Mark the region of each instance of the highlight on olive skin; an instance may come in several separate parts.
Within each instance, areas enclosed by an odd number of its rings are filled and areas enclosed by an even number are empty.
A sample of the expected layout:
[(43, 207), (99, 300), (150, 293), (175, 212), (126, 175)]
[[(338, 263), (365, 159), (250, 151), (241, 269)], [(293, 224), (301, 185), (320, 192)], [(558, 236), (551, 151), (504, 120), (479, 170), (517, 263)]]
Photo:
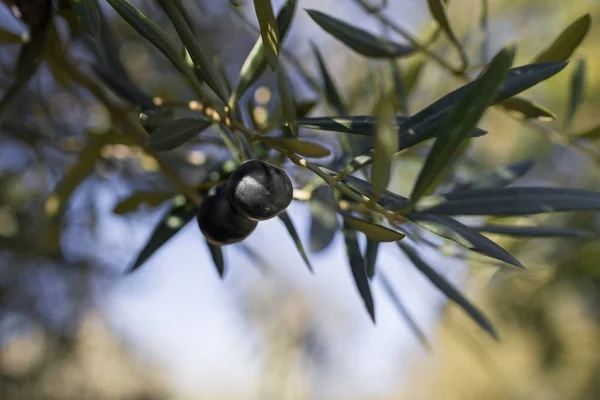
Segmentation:
[(252, 220), (261, 221), (271, 219), (284, 211), (291, 203), (293, 196), (293, 185), (286, 172), (282, 169), (260, 160), (250, 160), (243, 163), (233, 172), (228, 181), (227, 196), (231, 204), (237, 212)]
[(221, 246), (240, 242), (251, 234), (257, 226), (257, 222), (249, 219), (235, 211), (230, 204), (225, 194), (228, 185), (224, 183), (214, 187), (203, 200), (199, 208), (197, 215), (198, 226), (208, 242), (217, 246)]

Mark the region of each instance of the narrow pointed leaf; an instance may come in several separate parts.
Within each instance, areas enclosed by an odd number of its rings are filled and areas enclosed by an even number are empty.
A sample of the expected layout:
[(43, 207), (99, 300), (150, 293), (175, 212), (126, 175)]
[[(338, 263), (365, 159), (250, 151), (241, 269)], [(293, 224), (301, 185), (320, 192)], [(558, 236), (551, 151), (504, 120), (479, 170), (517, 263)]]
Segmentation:
[(157, 128), (161, 126), (173, 122), (173, 109), (156, 108), (152, 108), (147, 110), (142, 110), (139, 115), (139, 120), (140, 124), (144, 127), (149, 134), (153, 133)]
[(423, 68), (426, 64), (424, 58), (419, 60), (409, 65), (403, 78), (403, 82), (405, 90), (406, 96), (410, 95), (416, 86), (423, 70)]
[(9, 31), (3, 28), (0, 28), (0, 43), (5, 44), (22, 44), (23, 42), (22, 37), (19, 35), (15, 33)]
[(342, 115), (346, 114), (346, 108), (339, 92), (328, 70), (321, 54), (317, 46), (313, 43), (311, 43), (312, 50), (317, 60), (320, 73), (323, 81), (325, 98), (327, 102), (338, 114)]
[(345, 221), (345, 225), (350, 227), (365, 234), (368, 239), (380, 242), (392, 242), (401, 240), (406, 236), (399, 232), (381, 225), (376, 224), (371, 222), (347, 215), (342, 215)]
[(481, 175), (481, 177), (471, 182), (457, 185), (452, 192), (476, 189), (489, 188), (498, 188), (506, 186), (513, 183), (530, 171), (534, 164), (534, 160), (525, 160), (496, 168)]
[(309, 203), (311, 213), (310, 232), (309, 236), (310, 244), (309, 248), (311, 252), (319, 252), (327, 248), (333, 240), (339, 228), (336, 211), (337, 204), (334, 196), (333, 189), (327, 185), (323, 185), (313, 191)]
[(454, 286), (425, 262), (414, 249), (405, 244), (399, 242), (398, 245), (417, 269), (423, 273), (430, 281), (434, 285), (441, 291), (451, 300), (460, 307), (486, 332), (494, 339), (499, 340), (499, 337), (495, 329), (486, 316), (466, 299)]
[(320, 158), (329, 156), (331, 154), (330, 150), (316, 143), (301, 140), (293, 138), (283, 138), (261, 137), (258, 139), (265, 143), (273, 145), (290, 152), (298, 154), (302, 156), (314, 158)]
[(287, 211), (285, 211), (279, 215), (279, 219), (283, 222), (288, 232), (292, 238), (296, 246), (298, 251), (305, 263), (311, 273), (314, 273), (314, 271), (309, 260), (301, 240), (293, 223)]
[(447, 117), (442, 124), (441, 131), (424, 164), (411, 194), (411, 199), (414, 203), (423, 196), (433, 190), (442, 177), (442, 173), (452, 161), (467, 138), (483, 115), (487, 107), (491, 104), (507, 74), (514, 56), (515, 48), (505, 48), (491, 62), (489, 66), (480, 79), (467, 91), (457, 107)]
[(423, 199), (422, 205), (417, 205), (416, 209), (429, 213), (449, 215), (525, 215), (566, 211), (600, 211), (600, 192), (582, 189), (538, 187), (508, 187), (506, 188), (479, 189), (449, 193), (432, 197), (428, 199)]
[(254, 4), (256, 13), (260, 28), (262, 41), (264, 46), (266, 59), (273, 71), (277, 70), (279, 50), (279, 34), (271, 2), (271, 0), (254, 0)]
[(591, 18), (590, 14), (586, 14), (575, 21), (564, 30), (555, 40), (551, 45), (535, 58), (534, 63), (564, 61), (568, 59), (583, 40), (587, 33), (591, 25)]
[(502, 101), (499, 105), (516, 116), (522, 119), (536, 119), (542, 121), (552, 121), (556, 116), (553, 112), (542, 106), (531, 102), (525, 99), (517, 97), (515, 97)]
[(163, 203), (174, 196), (174, 193), (164, 192), (137, 191), (117, 204), (113, 209), (113, 214), (122, 215), (136, 211), (140, 206), (144, 204), (150, 207), (155, 207)]
[(375, 322), (375, 314), (373, 297), (372, 296), (368, 278), (366, 272), (365, 261), (360, 251), (357, 235), (356, 231), (344, 220), (343, 230), (346, 245), (346, 249), (351, 271), (357, 288), (362, 299), (363, 303), (369, 314), (373, 322)]
[(397, 104), (397, 110), (401, 113), (408, 114), (408, 108), (407, 95), (405, 90), (401, 72), (396, 61), (390, 59), (390, 67), (394, 84), (395, 100), (396, 98), (395, 104)]
[(374, 277), (376, 270), (376, 265), (380, 242), (371, 239), (367, 239), (365, 254), (366, 271), (367, 275), (370, 280)]
[(375, 108), (376, 118), (376, 129), (373, 141), (374, 152), (373, 156), (372, 181), (374, 192), (376, 199), (380, 197), (382, 192), (386, 190), (390, 179), (394, 154), (399, 148), (399, 137), (395, 117), (394, 103), (388, 97), (382, 97), (379, 101)]
[(524, 238), (542, 238), (565, 237), (570, 237), (574, 238), (579, 237), (590, 237), (594, 235), (592, 232), (578, 229), (564, 227), (544, 226), (522, 226), (500, 225), (487, 225), (483, 226), (471, 227), (480, 232), (517, 237)]
[(315, 108), (318, 103), (317, 101), (306, 101), (296, 104), (296, 118), (303, 118), (307, 115)]
[(600, 138), (600, 125), (598, 125), (586, 131), (581, 132), (571, 135), (572, 138), (581, 138), (590, 140), (594, 140)]
[(394, 58), (409, 55), (415, 52), (415, 48), (398, 44), (381, 37), (378, 37), (362, 29), (353, 26), (347, 23), (323, 13), (315, 10), (306, 10), (310, 17), (324, 30), (361, 55), (374, 58)]
[[(229, 99), (228, 103), (231, 108), (235, 107), (237, 102), (250, 87), (253, 84), (258, 80), (265, 70), (267, 66), (267, 61), (263, 42), (262, 38), (258, 38), (242, 66), (238, 80), (237, 85)], [(280, 44), (282, 43), (290, 27), (296, 8), (297, 0), (288, 0), (282, 7), (279, 12), (276, 20)]]
[(175, 149), (193, 138), (201, 132), (209, 127), (213, 124), (212, 120), (201, 118), (182, 118), (161, 126), (153, 132), (148, 141), (147, 145), (149, 149), (160, 151), (167, 151)]
[(88, 32), (92, 36), (96, 36), (99, 30), (100, 19), (97, 0), (70, 0), (73, 9), (84, 27)]
[(137, 105), (145, 109), (154, 109), (156, 107), (151, 96), (136, 86), (129, 80), (111, 72), (99, 64), (93, 63), (91, 66), (93, 71), (100, 80), (117, 95), (135, 105)]
[(454, 33), (454, 32), (450, 25), (446, 11), (446, 6), (442, 0), (428, 0), (429, 9), (433, 17), (440, 27), (444, 32), (448, 38), (456, 48), (459, 53), (464, 70), (468, 65), (467, 57), (461, 44)]
[(278, 87), (281, 106), (284, 118), (293, 136), (297, 136), (297, 130), (294, 122), (296, 118), (296, 106), (293, 91), (284, 66), (280, 65), (277, 72), (278, 82)]
[(570, 84), (570, 96), (565, 120), (563, 126), (565, 130), (569, 129), (572, 123), (578, 108), (582, 101), (584, 96), (586, 67), (585, 60), (581, 59), (578, 64), (576, 69), (571, 77)]
[(223, 251), (221, 246), (216, 246), (212, 244), (205, 240), (207, 246), (211, 255), (212, 260), (215, 267), (220, 278), (223, 279), (225, 275), (226, 270), (225, 269), (225, 261)]

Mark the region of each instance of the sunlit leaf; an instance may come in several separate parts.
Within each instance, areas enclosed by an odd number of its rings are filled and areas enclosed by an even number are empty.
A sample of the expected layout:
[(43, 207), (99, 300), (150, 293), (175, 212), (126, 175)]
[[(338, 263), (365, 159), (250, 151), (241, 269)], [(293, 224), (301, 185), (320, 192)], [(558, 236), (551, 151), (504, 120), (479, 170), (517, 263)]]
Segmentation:
[(401, 240), (406, 236), (399, 232), (381, 225), (380, 225), (345, 214), (343, 216), (346, 225), (365, 234), (365, 236), (369, 239), (380, 242), (391, 242)]
[(591, 25), (591, 18), (590, 14), (586, 14), (575, 21), (570, 25), (556, 38), (552, 44), (534, 59), (533, 63), (538, 63), (564, 61), (568, 59), (583, 40), (587, 33)]
[(444, 171), (452, 161), (484, 113), (487, 107), (491, 104), (507, 74), (513, 59), (516, 50), (512, 47), (503, 49), (490, 63), (486, 71), (464, 95), (457, 107), (447, 117), (441, 124), (441, 128), (436, 141), (429, 153), (414, 186), (410, 197), (414, 203), (424, 195), (432, 191), (443, 176)]
[(210, 243), (205, 239), (206, 244), (208, 248), (215, 267), (220, 278), (223, 279), (225, 275), (225, 261), (222, 248), (221, 246), (217, 246)]
[(394, 102), (390, 99), (386, 97), (381, 97), (375, 108), (376, 120), (376, 129), (373, 141), (374, 152), (373, 156), (372, 181), (375, 196), (378, 200), (382, 192), (386, 190), (390, 179), (393, 159), (395, 153), (399, 148), (399, 137), (395, 117)]
[(506, 186), (513, 183), (530, 171), (534, 164), (534, 160), (526, 160), (498, 167), (490, 171), (485, 172), (477, 179), (471, 182), (456, 185), (453, 191), (460, 191), (487, 188), (498, 188)]
[(356, 231), (349, 225), (345, 218), (342, 230), (344, 235), (346, 246), (347, 255), (354, 280), (364, 305), (368, 312), (373, 322), (375, 322), (375, 315), (374, 304), (368, 278), (366, 272), (365, 260), (361, 254)]
[(435, 286), (447, 296), (451, 300), (464, 310), (478, 325), (492, 337), (498, 341), (499, 337), (495, 329), (484, 314), (473, 305), (448, 281), (425, 262), (414, 249), (403, 243), (397, 242), (398, 245), (417, 269), (423, 273), (430, 281)]
[(564, 227), (544, 226), (524, 226), (502, 225), (486, 225), (484, 226), (473, 226), (472, 228), (480, 232), (517, 237), (524, 238), (542, 238), (565, 237), (570, 237), (574, 238), (583, 237), (590, 237), (594, 235), (592, 232), (578, 229)]
[(310, 271), (310, 272), (314, 272), (303, 245), (301, 240), (293, 223), (287, 211), (285, 211), (277, 216), (284, 224), (288, 232), (292, 238), (294, 242), (299, 253)]
[(99, 30), (100, 20), (97, 0), (70, 0), (73, 9), (84, 27), (88, 32), (92, 36), (96, 36)]
[(285, 67), (281, 64), (277, 72), (279, 94), (283, 115), (293, 136), (297, 136), (297, 130), (294, 122), (296, 118), (296, 107), (293, 90), (290, 82), (287, 76)]
[(329, 105), (333, 108), (335, 112), (342, 115), (346, 114), (346, 108), (339, 92), (328, 70), (321, 54), (317, 46), (313, 43), (311, 43), (312, 50), (317, 60), (319, 69), (323, 82), (325, 99)]
[(581, 59), (571, 77), (570, 84), (570, 94), (567, 112), (563, 126), (566, 131), (571, 125), (578, 108), (582, 101), (584, 96), (585, 83), (586, 67), (585, 60)]
[(590, 140), (594, 140), (600, 138), (600, 125), (598, 125), (586, 131), (576, 133), (571, 136), (571, 137), (576, 138), (581, 138)]
[(466, 54), (450, 25), (447, 15), (446, 10), (446, 6), (442, 0), (428, 0), (429, 9), (432, 15), (437, 23), (444, 32), (448, 38), (456, 48), (459, 53), (463, 67), (463, 69), (468, 66), (468, 62)]
[(317, 158), (327, 157), (331, 154), (330, 150), (317, 143), (305, 141), (293, 138), (282, 138), (258, 137), (259, 140), (265, 143), (276, 146), (284, 150), (301, 155), (306, 157)]
[(145, 204), (150, 207), (155, 207), (163, 203), (175, 195), (173, 193), (163, 192), (138, 191), (121, 201), (114, 207), (113, 212), (115, 214), (122, 215), (136, 211), (140, 206)]
[(358, 53), (367, 57), (380, 58), (394, 58), (411, 54), (416, 50), (412, 47), (406, 46), (395, 43), (381, 37), (378, 37), (366, 31), (351, 25), (321, 12), (314, 10), (306, 10), (310, 17), (327, 32)]
[(403, 82), (405, 90), (406, 96), (410, 95), (410, 93), (414, 90), (425, 65), (426, 64), (425, 59), (420, 59), (408, 65), (403, 78)]
[(503, 101), (499, 105), (516, 116), (522, 119), (536, 119), (542, 121), (552, 121), (557, 116), (551, 111), (540, 105), (531, 102), (525, 99), (517, 97), (513, 97)]
[(212, 125), (214, 121), (204, 118), (182, 118), (160, 126), (152, 134), (149, 138), (147, 145), (149, 149), (160, 151), (167, 151), (175, 149), (193, 138), (201, 132)]
[(310, 232), (309, 236), (310, 252), (320, 252), (329, 246), (333, 240), (339, 228), (336, 211), (337, 204), (334, 196), (333, 189), (327, 185), (323, 185), (313, 191), (309, 203), (311, 213)]
[(279, 50), (279, 34), (271, 2), (271, 0), (254, 0), (254, 4), (256, 13), (260, 28), (262, 40), (264, 45), (266, 59), (273, 71), (277, 70)]

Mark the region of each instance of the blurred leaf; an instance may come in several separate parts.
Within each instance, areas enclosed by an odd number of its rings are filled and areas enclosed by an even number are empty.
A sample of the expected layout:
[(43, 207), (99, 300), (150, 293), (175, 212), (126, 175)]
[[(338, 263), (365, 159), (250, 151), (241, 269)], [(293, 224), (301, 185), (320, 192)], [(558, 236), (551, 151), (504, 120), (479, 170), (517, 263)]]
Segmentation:
[(555, 114), (546, 108), (519, 97), (514, 97), (503, 101), (498, 104), (505, 109), (516, 114), (520, 119), (536, 119), (542, 121), (549, 121), (555, 119)]
[(381, 225), (377, 224), (348, 215), (342, 214), (345, 221), (345, 226), (348, 226), (355, 230), (359, 231), (365, 234), (368, 239), (379, 242), (392, 242), (402, 240), (405, 236), (404, 234)]
[(524, 267), (521, 263), (500, 246), (480, 233), (473, 229), (449, 217), (424, 213), (410, 213), (405, 215), (408, 219), (423, 228), (437, 235), (452, 241), (472, 251), (507, 263), (517, 267)]
[(433, 17), (440, 27), (444, 32), (450, 41), (455, 47), (459, 53), (461, 60), (463, 70), (467, 68), (468, 64), (467, 56), (452, 29), (449, 22), (446, 11), (446, 6), (442, 0), (428, 0), (429, 9)]
[(306, 102), (301, 102), (297, 104), (296, 105), (296, 109), (295, 114), (296, 118), (303, 118), (312, 111), (317, 104), (318, 104), (317, 101), (304, 101)]
[(94, 72), (101, 81), (117, 95), (135, 105), (137, 105), (144, 109), (152, 109), (157, 108), (151, 96), (134, 85), (131, 81), (105, 69), (104, 67), (96, 63), (92, 63), (91, 66)]
[(22, 38), (21, 36), (17, 34), (4, 29), (5, 28), (0, 28), (0, 43), (5, 44), (22, 44), (23, 42)]
[(534, 59), (533, 63), (542, 63), (549, 62), (564, 61), (568, 59), (583, 40), (591, 25), (591, 18), (590, 14), (586, 14), (575, 21), (564, 30), (555, 40), (552, 44)]
[(453, 160), (460, 149), (484, 113), (487, 107), (491, 104), (507, 74), (514, 57), (515, 49), (512, 47), (503, 49), (490, 63), (485, 72), (465, 94), (458, 105), (441, 124), (441, 128), (438, 137), (425, 162), (417, 179), (410, 197), (413, 202), (417, 202), (422, 196), (432, 191), (443, 176), (443, 172)]
[[(267, 61), (262, 38), (259, 38), (250, 52), (243, 64), (241, 69), (236, 87), (229, 99), (228, 104), (230, 108), (234, 108), (237, 102), (253, 83), (257, 81), (264, 71), (267, 65)], [(297, 0), (288, 0), (281, 8), (277, 16), (277, 27), (279, 34), (280, 46), (283, 41), (290, 27), (296, 8)]]
[(386, 275), (381, 271), (378, 274), (379, 279), (382, 284), (384, 290), (389, 297), (401, 316), (407, 324), (409, 328), (415, 335), (427, 350), (431, 352), (431, 346), (425, 335), (421, 329), (419, 328), (414, 319), (410, 314), (392, 287), (390, 282)]
[(600, 211), (600, 192), (581, 189), (565, 188), (533, 187), (509, 187), (503, 188), (479, 189), (448, 193), (443, 195), (433, 196), (428, 199), (423, 199), (423, 203), (415, 207), (420, 211), (425, 211), (429, 213), (449, 215), (523, 215), (567, 211)]
[(481, 64), (487, 64), (487, 56), (489, 49), (489, 42), (490, 36), (488, 20), (489, 11), (489, 7), (488, 0), (481, 0), (481, 7), (480, 26), (482, 38), (481, 39), (481, 48), (480, 52), (481, 56)]
[(293, 136), (297, 136), (297, 130), (294, 122), (296, 118), (296, 106), (292, 86), (286, 74), (285, 66), (280, 65), (277, 72), (279, 96), (283, 115)]
[(301, 240), (293, 223), (287, 211), (285, 211), (278, 215), (279, 219), (283, 222), (288, 232), (292, 238), (294, 242), (299, 253), (303, 259), (311, 273), (314, 273), (313, 269), (307, 255)]
[(389, 97), (381, 97), (378, 102), (375, 108), (375, 112), (377, 121), (376, 126), (377, 128), (373, 140), (374, 153), (373, 156), (372, 179), (373, 188), (376, 200), (380, 197), (382, 192), (386, 190), (390, 179), (394, 154), (399, 148), (399, 137), (395, 117), (394, 102)]
[(270, 0), (254, 0), (254, 4), (256, 13), (260, 28), (266, 58), (273, 72), (277, 69), (279, 50), (279, 34), (271, 2)]
[(200, 74), (205, 82), (224, 103), (227, 103), (227, 98), (211, 65), (205, 56), (190, 27), (178, 9), (173, 0), (159, 0), (165, 11), (169, 17), (188, 53), (192, 60), (196, 69)]
[(576, 138), (582, 138), (590, 140), (600, 138), (600, 125), (598, 125), (586, 131), (581, 132), (571, 135), (571, 137)]
[(305, 141), (293, 138), (282, 138), (262, 137), (258, 137), (258, 140), (278, 147), (289, 152), (295, 153), (305, 157), (318, 158), (326, 157), (331, 154), (330, 150), (317, 143)]
[(100, 20), (97, 0), (70, 0), (71, 5), (81, 23), (91, 36), (96, 36), (99, 30)]
[(182, 118), (160, 126), (152, 134), (148, 139), (147, 148), (159, 151), (167, 151), (172, 150), (180, 146), (194, 137), (204, 130), (210, 127), (214, 121), (204, 118)]
[(590, 237), (594, 235), (593, 233), (588, 231), (577, 229), (563, 227), (545, 226), (523, 226), (501, 225), (487, 225), (483, 226), (478, 226), (470, 227), (480, 232), (511, 236), (525, 238), (567, 237)]
[(225, 262), (223, 252), (221, 246), (216, 246), (212, 244), (205, 240), (207, 246), (211, 255), (213, 262), (218, 273), (220, 278), (223, 279), (225, 274)]
[(375, 315), (374, 304), (369, 284), (369, 280), (366, 273), (365, 262), (361, 253), (359, 245), (356, 231), (348, 224), (348, 220), (344, 219), (344, 222), (342, 230), (344, 235), (346, 246), (346, 250), (352, 274), (357, 288), (365, 306), (373, 322), (375, 323)]
[(426, 63), (424, 59), (419, 59), (419, 60), (410, 64), (406, 71), (405, 75), (403, 76), (403, 80), (406, 96), (410, 95), (410, 93), (415, 89), (416, 85)]
[(394, 87), (397, 109), (400, 113), (408, 114), (408, 107), (407, 96), (404, 88), (404, 84), (402, 78), (401, 73), (396, 61), (390, 59), (390, 67), (394, 84)]
[(130, 81), (129, 77), (125, 69), (119, 56), (119, 48), (113, 36), (111, 29), (101, 8), (98, 9), (99, 23), (99, 31), (96, 37), (84, 36), (83, 39), (89, 49), (95, 54), (96, 62), (91, 63), (93, 68), (95, 63), (100, 65), (106, 75), (114, 76), (121, 80)]
[(474, 306), (448, 281), (425, 262), (414, 249), (403, 243), (398, 242), (397, 244), (419, 271), (421, 271), (431, 282), (435, 286), (460, 307), (485, 331), (498, 341), (499, 337), (495, 329), (484, 314)]
[(173, 204), (169, 210), (165, 213), (153, 230), (150, 237), (132, 265), (125, 273), (130, 273), (136, 270), (146, 261), (164, 244), (182, 229), (197, 213), (197, 208), (193, 202), (184, 196), (178, 196), (173, 199)]
[(146, 110), (142, 110), (139, 115), (139, 119), (140, 123), (146, 130), (149, 134), (156, 130), (160, 126), (172, 122), (173, 114), (173, 110), (169, 109), (157, 108), (157, 107)]
[(311, 46), (317, 60), (319, 68), (320, 73), (322, 77), (324, 88), (324, 93), (326, 101), (334, 110), (337, 114), (346, 114), (346, 108), (337, 88), (333, 81), (324, 61), (320, 52), (318, 48), (315, 44), (311, 42)]
[(313, 190), (309, 203), (311, 214), (311, 218), (309, 238), (310, 242), (310, 251), (315, 253), (323, 250), (329, 246), (333, 240), (339, 228), (336, 212), (337, 205), (332, 188), (326, 184)]
[(463, 184), (457, 184), (453, 190), (453, 192), (476, 189), (489, 188), (499, 188), (511, 184), (529, 172), (534, 164), (534, 160), (525, 160), (496, 168), (483, 174), (474, 181)]
[(223, 64), (219, 59), (217, 56), (213, 57), (213, 62), (215, 65), (217, 72), (224, 87), (228, 96), (232, 96), (231, 95), (233, 91), (232, 85), (227, 75), (225, 68)]
[(306, 10), (310, 17), (327, 32), (361, 55), (368, 57), (379, 58), (394, 58), (412, 54), (415, 50), (413, 47), (405, 46), (389, 41), (384, 38), (376, 36), (366, 31), (348, 24), (342, 21), (315, 10)]
[(572, 123), (577, 110), (582, 101), (584, 96), (586, 68), (585, 60), (581, 59), (578, 64), (576, 69), (571, 77), (570, 86), (570, 95), (567, 112), (563, 126), (565, 130), (569, 129)]
[(374, 277), (376, 269), (376, 264), (379, 248), (380, 242), (371, 239), (367, 239), (366, 249), (365, 252), (365, 256), (366, 270), (367, 276), (370, 280)]
[(120, 202), (114, 207), (113, 212), (115, 214), (121, 215), (136, 211), (142, 204), (146, 204), (150, 207), (156, 207), (174, 196), (174, 193), (160, 192), (138, 191)]

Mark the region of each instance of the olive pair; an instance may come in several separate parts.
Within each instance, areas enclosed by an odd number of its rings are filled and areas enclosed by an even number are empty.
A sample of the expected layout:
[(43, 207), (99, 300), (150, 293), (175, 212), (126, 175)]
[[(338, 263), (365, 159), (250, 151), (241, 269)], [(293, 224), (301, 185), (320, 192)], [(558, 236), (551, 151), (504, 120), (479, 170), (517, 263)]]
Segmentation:
[(250, 160), (241, 164), (232, 174), (227, 182), (218, 185), (211, 189), (201, 204), (197, 216), (197, 221), (200, 229), (209, 243), (219, 246), (235, 243), (241, 241), (251, 234), (259, 222), (275, 217), (286, 209), (292, 201), (293, 193), (292, 183), (285, 171), (268, 163), (258, 160)]

